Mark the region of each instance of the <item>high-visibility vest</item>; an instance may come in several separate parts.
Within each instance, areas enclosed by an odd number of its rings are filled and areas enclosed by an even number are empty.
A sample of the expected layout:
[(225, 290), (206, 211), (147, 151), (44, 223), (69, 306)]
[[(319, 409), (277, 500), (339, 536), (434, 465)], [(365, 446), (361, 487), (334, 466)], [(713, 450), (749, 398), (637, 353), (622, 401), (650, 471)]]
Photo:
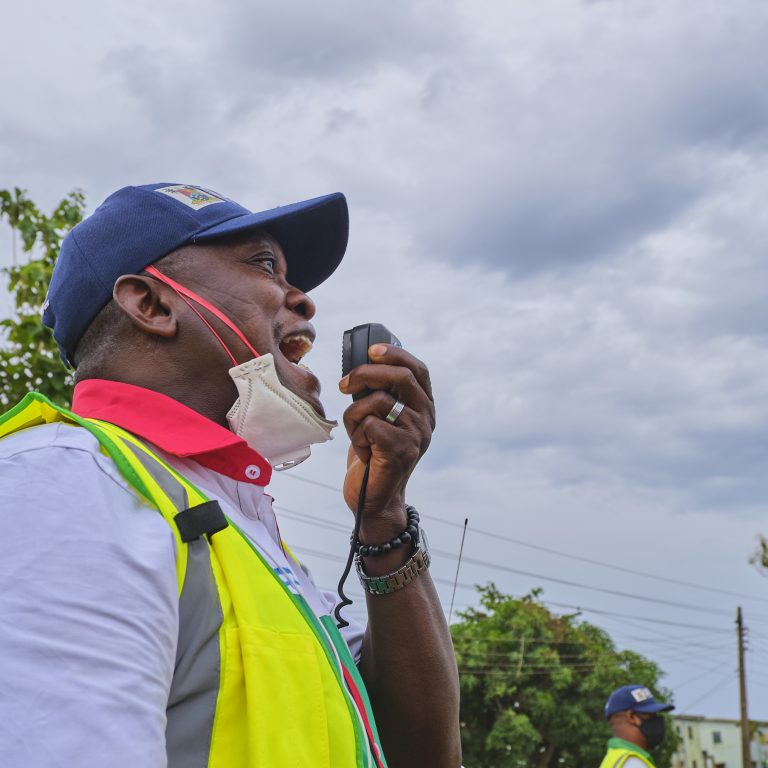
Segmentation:
[(638, 752), (624, 748), (610, 747), (599, 768), (622, 768), (629, 758), (636, 758), (651, 768), (655, 768), (654, 764), (650, 761), (642, 754)]
[(169, 768), (386, 768), (368, 696), (349, 649), (330, 616), (317, 617), (303, 598), (291, 592), (245, 535), (223, 513), (219, 507), (133, 435), (110, 423), (78, 416), (31, 392), (15, 407), (0, 417), (0, 438), (37, 425), (58, 422), (84, 427), (95, 437), (131, 487), (168, 522), (176, 541), (176, 565), (179, 599), (179, 634), (175, 670), (168, 700), (166, 738)]

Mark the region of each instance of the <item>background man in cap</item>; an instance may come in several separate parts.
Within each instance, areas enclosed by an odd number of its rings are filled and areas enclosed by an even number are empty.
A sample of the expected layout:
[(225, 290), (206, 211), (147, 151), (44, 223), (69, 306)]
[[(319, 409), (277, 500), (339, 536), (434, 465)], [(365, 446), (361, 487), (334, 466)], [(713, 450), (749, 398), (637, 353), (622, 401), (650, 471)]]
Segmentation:
[(360, 366), (339, 384), (350, 395), (368, 390), (343, 415), (351, 446), (343, 493), (353, 511), (367, 482), (358, 540), (372, 546), (356, 557), (368, 603), (368, 625), (336, 628), (333, 597), (319, 590), (282, 542), (266, 486), (273, 467), (287, 468), (307, 457), (311, 445), (327, 440), (334, 423), (325, 419), (316, 378), (298, 362), (312, 347), (315, 306), (306, 293), (327, 278), (341, 261), (347, 242), (347, 207), (340, 193), (256, 214), (208, 189), (168, 183), (121, 188), (66, 237), (52, 278), (44, 315), (64, 358), (76, 371), (72, 413), (31, 394), (0, 421), (0, 495), (4, 509), (0, 554), (0, 764), (29, 766), (205, 766), (314, 767), (459, 766), (458, 674), (446, 623), (427, 570), (430, 560), (416, 515), (404, 505), (407, 480), (429, 443), (436, 418), (426, 366), (402, 349), (384, 344), (370, 349), (373, 364)]
[(613, 736), (608, 743), (608, 750), (600, 768), (642, 768), (655, 765), (649, 752), (662, 743), (665, 733), (665, 722), (660, 713), (672, 710), (673, 706), (657, 702), (648, 688), (640, 685), (628, 685), (615, 690), (610, 696), (605, 707), (605, 715), (610, 724)]

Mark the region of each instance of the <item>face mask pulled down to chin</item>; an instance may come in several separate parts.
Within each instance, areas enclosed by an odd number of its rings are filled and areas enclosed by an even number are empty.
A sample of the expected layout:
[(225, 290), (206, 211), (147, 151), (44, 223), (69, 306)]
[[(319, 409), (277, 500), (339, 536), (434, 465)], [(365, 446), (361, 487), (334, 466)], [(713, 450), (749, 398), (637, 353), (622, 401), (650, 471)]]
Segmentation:
[(310, 445), (332, 440), (331, 431), (338, 424), (320, 416), (310, 405), (287, 388), (279, 381), (275, 368), (273, 355), (268, 353), (231, 368), (229, 373), (237, 388), (238, 398), (228, 413), (227, 418), (230, 429), (266, 458), (274, 469), (283, 470), (296, 466), (310, 455)]

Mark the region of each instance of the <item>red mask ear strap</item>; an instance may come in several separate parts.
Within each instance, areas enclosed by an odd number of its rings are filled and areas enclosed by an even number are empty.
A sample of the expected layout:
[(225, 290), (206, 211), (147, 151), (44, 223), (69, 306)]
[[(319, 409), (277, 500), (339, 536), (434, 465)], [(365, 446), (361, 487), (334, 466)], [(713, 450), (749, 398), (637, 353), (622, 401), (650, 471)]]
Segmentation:
[(191, 308), (203, 321), (222, 345), (236, 366), (237, 362), (221, 338), (200, 313), (190, 303), (187, 299), (194, 301), (210, 312), (233, 331), (255, 357), (260, 357), (259, 353), (255, 350), (244, 335), (226, 315), (203, 298), (163, 274), (155, 266), (151, 265), (144, 269), (149, 274), (166, 284), (179, 294)]
[(237, 366), (238, 362), (229, 349), (224, 341), (208, 321), (186, 296), (179, 294), (180, 297), (208, 328), (220, 344), (232, 362), (233, 366)]

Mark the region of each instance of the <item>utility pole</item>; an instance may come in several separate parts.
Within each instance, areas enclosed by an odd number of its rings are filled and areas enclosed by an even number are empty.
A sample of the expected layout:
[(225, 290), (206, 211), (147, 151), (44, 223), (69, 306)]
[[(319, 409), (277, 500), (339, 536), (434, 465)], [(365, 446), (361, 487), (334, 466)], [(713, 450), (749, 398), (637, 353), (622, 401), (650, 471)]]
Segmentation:
[(747, 705), (746, 683), (744, 657), (745, 644), (744, 641), (744, 629), (742, 617), (742, 610), (739, 605), (737, 612), (738, 658), (740, 701), (741, 734), (742, 746), (742, 768), (751, 768), (752, 764), (751, 759), (750, 742), (749, 723)]

